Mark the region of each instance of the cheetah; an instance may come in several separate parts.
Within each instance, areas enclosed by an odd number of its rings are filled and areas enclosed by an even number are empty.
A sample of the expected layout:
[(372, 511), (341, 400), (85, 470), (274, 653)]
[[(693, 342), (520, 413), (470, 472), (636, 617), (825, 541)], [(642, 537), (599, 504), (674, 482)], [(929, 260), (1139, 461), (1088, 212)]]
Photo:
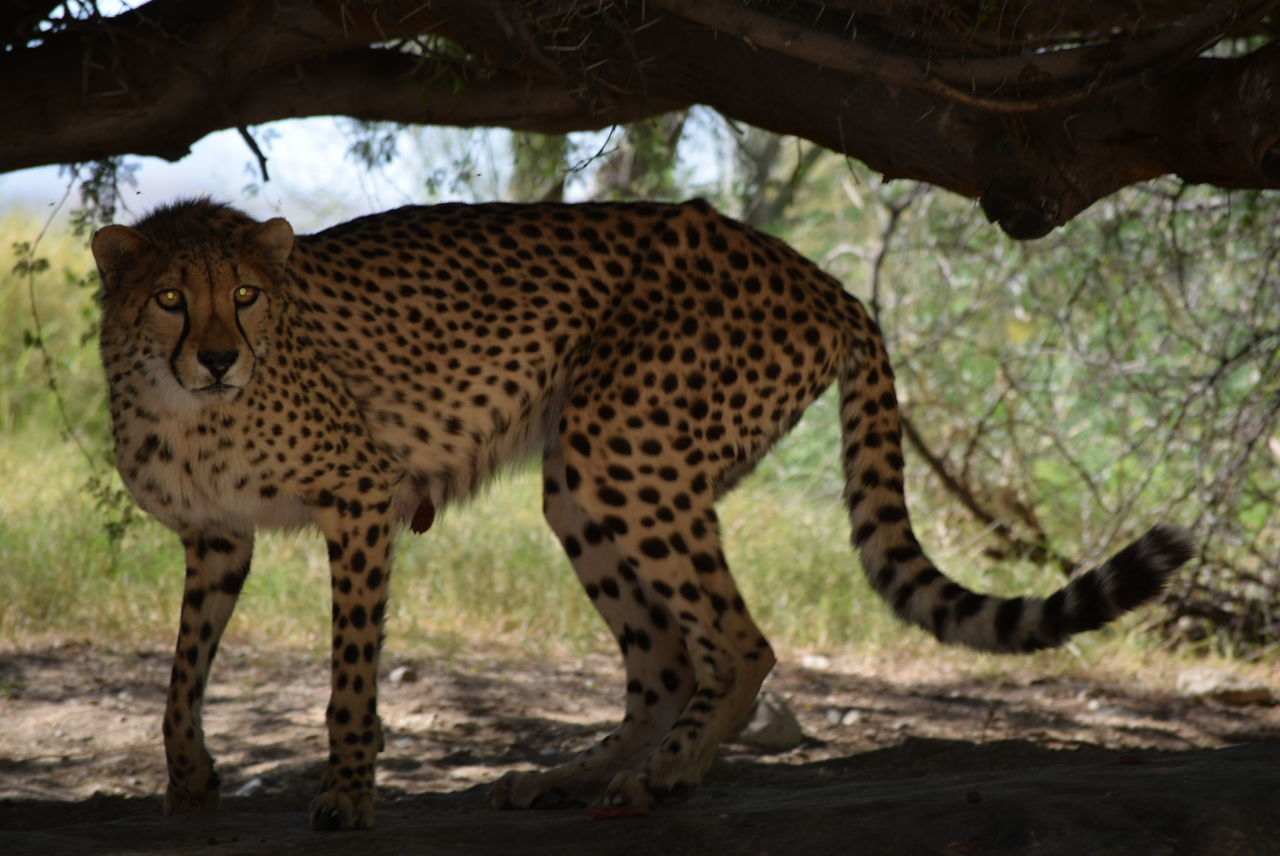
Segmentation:
[(908, 520), (895, 380), (878, 326), (858, 300), (788, 245), (720, 214), (706, 203), (452, 204), (404, 207), (298, 237), (281, 217), (259, 222), (230, 207), (197, 198), (157, 209), (132, 226), (107, 225), (91, 241), (102, 284), (101, 354), (108, 382), (117, 467), (138, 505), (178, 534), (185, 552), (185, 585), (163, 729), (168, 775), (166, 812), (214, 809), (220, 782), (205, 743), (201, 712), (211, 662), (247, 575), (257, 528), (317, 526), (327, 544), (333, 598), (331, 696), (325, 713), (330, 757), (310, 817), (316, 829), (370, 828), (374, 823), (375, 757), (383, 747), (376, 682), (394, 538), (404, 525), (425, 531), (436, 512), (467, 497), (505, 466), (541, 455), (545, 517), (619, 646), (625, 670), (625, 709), (617, 730), (567, 764), (544, 772), (508, 772), (490, 788), (495, 807), (640, 806), (702, 779), (720, 743), (739, 725), (776, 659), (725, 564), (715, 504), (834, 381), (839, 387), (840, 450), (853, 546), (872, 585), (897, 615), (948, 642), (1001, 653), (1054, 647), (1153, 598), (1192, 551), (1188, 532), (1161, 525), (1045, 599), (976, 594), (945, 577), (923, 553)]

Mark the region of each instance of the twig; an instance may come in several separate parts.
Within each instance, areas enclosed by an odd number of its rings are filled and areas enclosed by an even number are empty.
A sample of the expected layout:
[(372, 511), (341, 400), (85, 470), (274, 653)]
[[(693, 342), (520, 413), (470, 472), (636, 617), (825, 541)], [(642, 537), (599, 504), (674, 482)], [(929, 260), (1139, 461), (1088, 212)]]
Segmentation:
[(256, 158), (258, 162), (259, 167), (264, 184), (270, 182), (267, 166), (267, 158), (259, 146), (254, 138), (243, 124), (238, 124), (236, 128), (239, 134)]
[(43, 323), (38, 308), (35, 295), (36, 254), (37, 248), (78, 183), (79, 175), (78, 170), (73, 170), (65, 190), (33, 240), (26, 248), (17, 268), (26, 275), (29, 309), (34, 329), (34, 340), (32, 345), (40, 352), (49, 390), (53, 397), (64, 432), (88, 463), (91, 473), (96, 471), (97, 463), (73, 427), (55, 370), (56, 362), (45, 344)]

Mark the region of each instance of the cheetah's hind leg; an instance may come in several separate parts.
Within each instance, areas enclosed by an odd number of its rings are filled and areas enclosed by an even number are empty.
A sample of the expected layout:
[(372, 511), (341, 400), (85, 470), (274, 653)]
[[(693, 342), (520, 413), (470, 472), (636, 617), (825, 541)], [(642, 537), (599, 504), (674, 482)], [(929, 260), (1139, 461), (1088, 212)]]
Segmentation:
[(569, 487), (581, 476), (567, 471), (564, 457), (557, 453), (544, 461), (544, 515), (561, 541), (587, 593), (607, 623), (621, 649), (626, 669), (625, 716), (620, 726), (601, 741), (564, 765), (541, 772), (509, 772), (496, 781), (491, 790), (491, 801), (496, 808), (560, 808), (592, 806), (600, 802), (609, 782), (620, 772), (639, 763), (658, 745), (693, 695), (693, 673), (680, 627), (665, 605), (613, 543), (619, 523), (605, 515), (590, 515), (574, 500)]
[(614, 777), (606, 788), (605, 806), (648, 806), (658, 799), (700, 784), (713, 762), (720, 744), (744, 721), (763, 682), (776, 661), (772, 650), (750, 615), (724, 560), (717, 515), (709, 503), (700, 507), (696, 502), (686, 517), (690, 533), (689, 554), (677, 549), (666, 551), (622, 538), (619, 545), (629, 554), (634, 545), (646, 556), (646, 572), (658, 587), (666, 580), (666, 590), (672, 590), (671, 607), (678, 614), (689, 656), (693, 662), (695, 687), (675, 721), (647, 756)]

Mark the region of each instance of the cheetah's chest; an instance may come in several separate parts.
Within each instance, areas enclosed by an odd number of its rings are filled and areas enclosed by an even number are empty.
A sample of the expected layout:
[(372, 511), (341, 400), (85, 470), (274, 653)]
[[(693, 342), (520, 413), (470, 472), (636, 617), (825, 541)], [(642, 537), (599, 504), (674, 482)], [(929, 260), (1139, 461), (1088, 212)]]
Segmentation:
[(245, 444), (230, 430), (216, 431), (206, 423), (191, 424), (178, 420), (170, 420), (141, 431), (117, 434), (117, 459), (124, 482), (141, 507), (166, 525), (177, 530), (200, 528), (213, 523), (249, 530), (262, 526), (292, 528), (310, 525), (313, 515), (299, 497), (282, 488), (284, 480), (279, 463), (268, 453)]

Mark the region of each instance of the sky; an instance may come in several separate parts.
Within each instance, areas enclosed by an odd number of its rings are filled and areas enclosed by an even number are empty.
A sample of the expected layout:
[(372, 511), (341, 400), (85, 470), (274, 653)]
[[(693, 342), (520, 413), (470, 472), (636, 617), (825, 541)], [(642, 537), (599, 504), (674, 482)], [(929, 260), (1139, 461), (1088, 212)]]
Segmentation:
[[(178, 198), (203, 195), (237, 206), (258, 220), (284, 215), (299, 232), (313, 231), (355, 217), (404, 205), (452, 200), (478, 201), (504, 198), (510, 166), (511, 133), (502, 129), (407, 128), (397, 136), (396, 157), (387, 166), (371, 169), (350, 155), (352, 121), (338, 116), (280, 121), (249, 129), (266, 157), (270, 181), (263, 183), (255, 154), (235, 130), (220, 131), (197, 141), (188, 155), (175, 163), (152, 157), (128, 156), (125, 161), (138, 166), (135, 185), (123, 187), (119, 222), (132, 222), (154, 207)], [(55, 211), (68, 191), (68, 176), (56, 165), (0, 174), (0, 217), (17, 210), (39, 214)], [(724, 167), (717, 159), (712, 120), (698, 116), (681, 140), (679, 157), (692, 182), (712, 182)], [(597, 155), (608, 150), (615, 139), (608, 130), (571, 135), (584, 167), (570, 170), (565, 197), (571, 201), (588, 195)], [(62, 204), (55, 221), (65, 220), (77, 202), (74, 196)]]
[[(265, 155), (270, 181), (263, 184), (255, 156), (235, 130), (219, 132), (198, 141), (188, 155), (175, 163), (152, 157), (128, 157), (137, 166), (136, 185), (123, 187), (120, 221), (131, 221), (157, 205), (185, 196), (204, 195), (235, 205), (258, 219), (284, 215), (302, 232), (360, 215), (408, 204), (434, 201), (438, 198), (457, 198), (457, 188), (439, 180), (436, 194), (426, 187), (434, 173), (449, 173), (451, 157), (502, 144), (502, 132), (491, 132), (488, 139), (481, 134), (427, 129), (398, 145), (399, 157), (389, 167), (371, 170), (347, 155), (350, 142), (341, 118), (324, 117), (280, 122), (251, 129)], [(0, 217), (17, 208), (35, 213), (52, 212), (66, 193), (69, 178), (53, 165), (0, 175)], [(493, 190), (497, 192), (500, 169), (490, 156)], [(74, 197), (63, 206), (61, 218), (75, 205)]]

